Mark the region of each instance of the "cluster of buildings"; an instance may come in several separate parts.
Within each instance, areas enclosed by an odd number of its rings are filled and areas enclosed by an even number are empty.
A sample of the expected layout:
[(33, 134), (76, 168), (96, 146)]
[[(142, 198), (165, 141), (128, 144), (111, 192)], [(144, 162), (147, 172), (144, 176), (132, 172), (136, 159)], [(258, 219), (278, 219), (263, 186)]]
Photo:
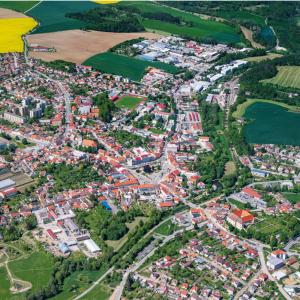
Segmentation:
[(50, 205), (44, 208), (34, 211), (36, 217), (38, 222), (38, 226), (42, 229), (42, 234), (36, 233), (36, 238), (40, 241), (46, 244), (46, 249), (57, 255), (67, 255), (75, 251), (81, 251), (90, 257), (97, 256), (100, 252), (100, 247), (91, 239), (87, 230), (81, 229), (78, 227), (74, 219), (75, 215), (69, 204), (61, 201), (54, 205)]

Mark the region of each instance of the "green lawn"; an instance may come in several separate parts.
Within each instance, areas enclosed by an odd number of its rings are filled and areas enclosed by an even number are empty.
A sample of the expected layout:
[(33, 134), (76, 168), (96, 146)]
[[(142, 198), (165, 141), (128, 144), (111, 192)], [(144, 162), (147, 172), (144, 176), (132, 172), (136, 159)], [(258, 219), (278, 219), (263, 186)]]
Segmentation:
[(248, 99), (248, 100), (238, 105), (236, 111), (233, 112), (232, 116), (235, 118), (239, 118), (243, 117), (245, 113), (247, 108), (255, 103), (260, 102), (274, 104), (282, 107), (292, 112), (300, 112), (300, 108), (295, 106), (292, 106), (287, 104), (272, 100), (260, 99)]
[(135, 81), (140, 81), (144, 75), (148, 67), (153, 67), (158, 68), (170, 73), (174, 74), (179, 72), (180, 70), (174, 66), (167, 64), (159, 62), (149, 62), (131, 57), (124, 56), (109, 52), (98, 54), (87, 59), (83, 64), (90, 66), (105, 73), (108, 73), (118, 75), (129, 78)]
[(161, 129), (155, 128), (150, 128), (149, 131), (155, 134), (164, 134), (165, 132), (166, 131)]
[[(90, 288), (91, 283), (99, 278), (104, 272), (105, 271), (77, 271), (73, 273), (70, 276), (65, 279), (62, 292), (60, 293), (54, 297), (50, 298), (52, 300), (65, 300), (70, 299), (87, 289), (89, 286)], [(97, 299), (102, 299), (100, 298), (94, 298)]]
[(101, 284), (99, 284), (90, 292), (85, 296), (81, 299), (84, 300), (96, 300), (94, 299), (104, 300), (109, 299), (110, 296), (112, 292), (111, 291), (108, 287)]
[(0, 7), (3, 8), (11, 9), (16, 11), (23, 12), (27, 11), (29, 9), (38, 3), (40, 1), (0, 1)]
[(287, 192), (284, 192), (283, 195), (285, 198), (293, 204), (295, 204), (299, 202), (300, 202), (300, 194)]
[(143, 98), (139, 97), (129, 96), (125, 96), (119, 99), (116, 103), (116, 105), (118, 108), (133, 109), (137, 107), (143, 100)]
[(228, 200), (229, 203), (235, 206), (240, 209), (246, 209), (247, 207), (247, 205), (234, 199), (230, 198)]
[(262, 80), (262, 82), (274, 84), (286, 87), (300, 88), (300, 66), (279, 66), (278, 68), (278, 72), (275, 77), (268, 79)]
[(126, 227), (127, 226), (129, 230), (126, 235), (124, 235), (121, 239), (117, 240), (107, 240), (106, 242), (108, 246), (113, 247), (115, 251), (117, 251), (125, 244), (128, 239), (128, 234), (134, 230), (141, 220), (145, 222), (147, 218), (148, 217), (136, 217), (134, 221), (130, 223), (126, 223)]
[(161, 234), (166, 236), (171, 234), (179, 228), (177, 225), (172, 222), (172, 220), (169, 220), (158, 227), (155, 231), (155, 233)]
[(10, 289), (10, 282), (5, 267), (0, 267), (0, 299), (3, 300), (26, 300), (25, 295), (24, 293), (20, 294), (12, 294), (9, 289)]
[(44, 286), (49, 282), (53, 268), (53, 261), (52, 257), (48, 254), (44, 252), (34, 252), (27, 258), (10, 262), (9, 263), (9, 267), (13, 275), (17, 278), (22, 280), (32, 282), (32, 290), (35, 291)]
[(98, 4), (94, 3), (91, 1), (43, 1), (43, 2), (30, 11), (28, 14), (40, 22), (40, 26), (33, 33), (43, 33), (60, 31), (64, 30), (79, 29), (85, 25), (85, 23), (81, 21), (64, 17), (67, 13), (87, 11), (87, 10), (98, 7)]

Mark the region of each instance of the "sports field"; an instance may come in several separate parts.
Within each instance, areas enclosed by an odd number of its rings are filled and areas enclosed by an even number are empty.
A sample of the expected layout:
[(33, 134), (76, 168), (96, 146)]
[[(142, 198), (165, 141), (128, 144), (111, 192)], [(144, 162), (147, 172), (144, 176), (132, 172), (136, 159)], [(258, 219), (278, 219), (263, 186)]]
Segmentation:
[(125, 96), (116, 102), (116, 106), (119, 108), (122, 108), (133, 109), (139, 105), (143, 100), (143, 98), (131, 96)]
[(37, 24), (37, 22), (31, 18), (12, 18), (8, 19), (0, 19), (0, 53), (15, 52), (22, 52), (24, 49), (24, 45), (23, 41), (21, 37), (28, 32), (34, 28)]
[(109, 52), (104, 53), (95, 55), (88, 59), (82, 64), (90, 66), (105, 73), (108, 73), (118, 75), (129, 78), (135, 81), (140, 81), (144, 75), (147, 68), (149, 67), (153, 67), (161, 69), (169, 73), (175, 74), (181, 71), (174, 66), (159, 62), (150, 62)]
[(300, 66), (281, 66), (279, 67), (278, 68), (278, 72), (276, 76), (270, 79), (263, 80), (262, 82), (274, 84), (286, 87), (300, 88)]

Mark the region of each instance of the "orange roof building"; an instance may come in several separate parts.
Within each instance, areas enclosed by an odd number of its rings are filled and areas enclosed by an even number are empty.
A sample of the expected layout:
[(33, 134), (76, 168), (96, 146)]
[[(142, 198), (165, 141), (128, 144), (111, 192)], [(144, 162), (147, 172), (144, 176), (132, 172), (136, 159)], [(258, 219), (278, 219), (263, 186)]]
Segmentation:
[(255, 218), (254, 217), (249, 211), (240, 209), (237, 209), (228, 215), (227, 220), (231, 225), (240, 230), (253, 223)]
[(83, 148), (84, 147), (88, 147), (97, 148), (97, 146), (98, 146), (96, 141), (88, 139), (84, 139), (82, 143)]

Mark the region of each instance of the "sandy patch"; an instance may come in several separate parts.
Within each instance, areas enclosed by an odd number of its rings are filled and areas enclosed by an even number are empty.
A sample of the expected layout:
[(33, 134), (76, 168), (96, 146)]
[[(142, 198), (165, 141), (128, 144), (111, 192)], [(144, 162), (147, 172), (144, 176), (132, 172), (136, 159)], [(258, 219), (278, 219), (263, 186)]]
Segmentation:
[(105, 52), (112, 47), (124, 41), (141, 37), (144, 37), (150, 39), (159, 38), (161, 35), (148, 32), (136, 33), (117, 33), (93, 31), (71, 30), (65, 31), (40, 34), (33, 34), (26, 37), (30, 45), (36, 45), (50, 47), (54, 47), (57, 52), (36, 52), (30, 51), (29, 56), (47, 61), (50, 61), (61, 59), (77, 63), (81, 63), (90, 57), (98, 53)]
[(25, 14), (8, 9), (2, 8), (0, 8), (0, 19), (17, 18), (27, 18), (29, 17), (25, 15)]
[(240, 26), (241, 30), (244, 35), (246, 39), (250, 41), (252, 47), (258, 49), (263, 49), (266, 48), (262, 45), (258, 43), (253, 40), (253, 32), (247, 28), (243, 26)]

